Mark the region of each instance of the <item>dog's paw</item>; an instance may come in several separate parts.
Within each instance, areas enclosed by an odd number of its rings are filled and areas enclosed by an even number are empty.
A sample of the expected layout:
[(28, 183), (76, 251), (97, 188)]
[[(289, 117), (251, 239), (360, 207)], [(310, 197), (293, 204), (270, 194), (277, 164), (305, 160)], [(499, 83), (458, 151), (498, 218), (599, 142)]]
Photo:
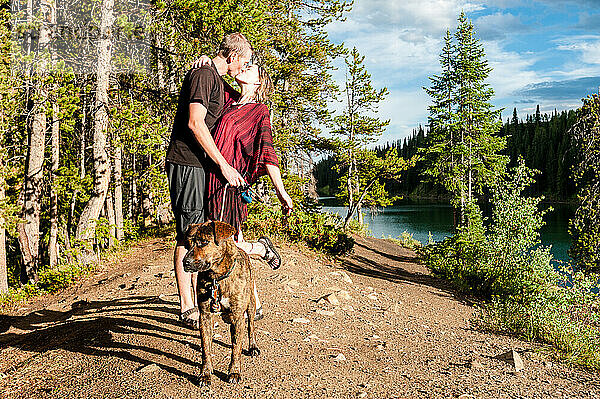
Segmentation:
[(260, 349), (257, 347), (250, 347), (248, 351), (250, 356), (253, 357), (259, 356), (261, 353)]
[(197, 386), (202, 387), (207, 387), (211, 385), (212, 379), (210, 374), (203, 374), (197, 377), (196, 376), (195, 382)]
[(228, 382), (231, 383), (237, 384), (238, 383), (241, 381), (241, 375), (238, 373), (230, 373), (228, 377)]

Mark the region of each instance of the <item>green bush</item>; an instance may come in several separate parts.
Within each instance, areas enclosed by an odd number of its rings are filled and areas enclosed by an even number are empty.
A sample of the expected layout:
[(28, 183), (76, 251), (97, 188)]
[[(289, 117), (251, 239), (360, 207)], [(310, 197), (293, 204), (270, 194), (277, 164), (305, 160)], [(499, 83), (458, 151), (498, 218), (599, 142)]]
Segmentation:
[(553, 267), (550, 248), (541, 245), (539, 230), (543, 224), (543, 217), (546, 212), (538, 209), (541, 198), (524, 198), (521, 193), (533, 180), (533, 173), (520, 161), (518, 166), (491, 188), (492, 216), (486, 229), (480, 208), (475, 204), (468, 204), (466, 223), (457, 234), (439, 243), (428, 244), (419, 251), (423, 261), (435, 275), (448, 279), (461, 291), (482, 297), (486, 300), (482, 306), (476, 322), (480, 327), (517, 334), (531, 340), (535, 339), (554, 345), (569, 361), (600, 369), (600, 299), (593, 287), (597, 287), (597, 280), (574, 271), (563, 265), (558, 271)]
[(354, 239), (347, 234), (343, 232), (334, 216), (318, 212), (309, 212), (301, 210), (296, 210), (289, 216), (284, 216), (278, 207), (273, 207), (257, 201), (250, 204), (248, 218), (243, 227), (245, 235), (253, 240), (263, 235), (275, 236), (295, 242), (304, 242), (312, 248), (333, 255), (340, 255), (348, 252), (353, 248)]
[(413, 237), (413, 234), (406, 231), (403, 231), (397, 238), (389, 237), (386, 239), (398, 245), (409, 249), (414, 250), (421, 247), (422, 243)]

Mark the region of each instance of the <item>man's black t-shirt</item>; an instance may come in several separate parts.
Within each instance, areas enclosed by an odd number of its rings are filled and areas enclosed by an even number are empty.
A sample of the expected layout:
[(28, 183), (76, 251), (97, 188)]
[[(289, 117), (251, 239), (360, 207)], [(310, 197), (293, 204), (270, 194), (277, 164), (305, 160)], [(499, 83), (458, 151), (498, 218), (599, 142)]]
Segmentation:
[(189, 120), (189, 104), (196, 102), (201, 104), (208, 110), (204, 121), (211, 132), (222, 112), (226, 100), (225, 83), (217, 71), (213, 62), (209, 65), (205, 65), (199, 68), (188, 71), (184, 79), (180, 93), (177, 110), (172, 130), (171, 137), (167, 153), (166, 160), (172, 163), (189, 166), (202, 167), (207, 160), (207, 156), (204, 150), (199, 144), (188, 126)]

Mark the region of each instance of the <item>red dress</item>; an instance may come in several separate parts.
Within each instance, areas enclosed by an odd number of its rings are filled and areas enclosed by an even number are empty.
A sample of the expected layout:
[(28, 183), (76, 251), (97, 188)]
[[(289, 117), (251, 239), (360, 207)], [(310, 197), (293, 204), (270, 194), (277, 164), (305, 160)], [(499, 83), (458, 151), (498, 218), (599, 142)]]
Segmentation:
[[(249, 103), (242, 105), (233, 105), (224, 112), (214, 131), (213, 136), (216, 146), (230, 165), (239, 171), (248, 184), (253, 184), (261, 176), (266, 175), (266, 164), (278, 165), (278, 159), (273, 147), (269, 110), (265, 104)], [(205, 169), (206, 181), (207, 220), (219, 220), (231, 224), (237, 233), (248, 216), (247, 205), (243, 203), (237, 190), (228, 186), (225, 198), (225, 204), (223, 208), (223, 192), (227, 182), (217, 165), (213, 165)]]

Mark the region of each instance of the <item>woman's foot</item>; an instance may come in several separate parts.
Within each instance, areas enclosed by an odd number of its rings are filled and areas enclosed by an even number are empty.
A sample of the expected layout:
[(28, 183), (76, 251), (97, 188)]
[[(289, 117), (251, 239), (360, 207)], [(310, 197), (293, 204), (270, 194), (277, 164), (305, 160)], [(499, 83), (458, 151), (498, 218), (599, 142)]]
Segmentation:
[(281, 265), (281, 258), (275, 247), (269, 238), (265, 236), (263, 236), (258, 239), (258, 242), (262, 244), (265, 248), (265, 253), (262, 258), (273, 270), (277, 270)]
[[(181, 313), (179, 318), (180, 324), (189, 328), (197, 330), (199, 329), (199, 310), (197, 307), (193, 307)], [(196, 314), (196, 317), (191, 317)]]

